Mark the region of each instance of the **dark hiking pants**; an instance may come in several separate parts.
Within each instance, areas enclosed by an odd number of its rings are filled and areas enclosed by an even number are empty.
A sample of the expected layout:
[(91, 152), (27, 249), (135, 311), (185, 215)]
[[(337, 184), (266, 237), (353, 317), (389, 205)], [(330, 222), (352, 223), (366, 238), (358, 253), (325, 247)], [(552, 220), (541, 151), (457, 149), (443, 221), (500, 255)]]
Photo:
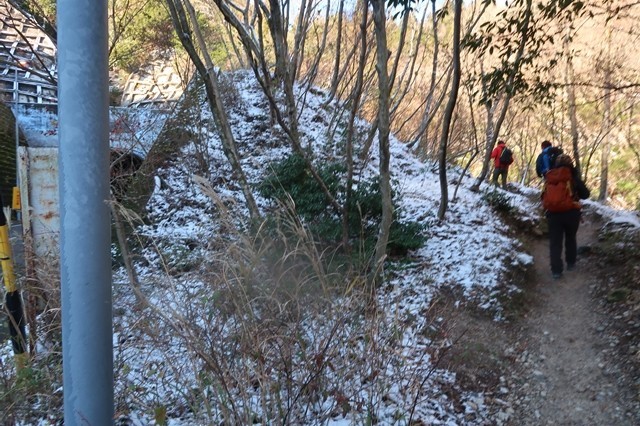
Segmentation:
[(576, 263), (577, 249), (577, 241), (576, 237), (579, 226), (581, 213), (578, 209), (557, 213), (547, 213), (548, 226), (549, 230), (550, 257), (551, 271), (555, 274), (559, 274), (563, 272), (563, 263), (562, 259), (563, 239), (565, 247), (565, 258), (567, 265), (572, 265)]
[(498, 182), (498, 177), (502, 178), (501, 179), (501, 185), (503, 189), (506, 189), (506, 185), (507, 179), (508, 168), (495, 168), (493, 173), (492, 182), (493, 185), (497, 186)]

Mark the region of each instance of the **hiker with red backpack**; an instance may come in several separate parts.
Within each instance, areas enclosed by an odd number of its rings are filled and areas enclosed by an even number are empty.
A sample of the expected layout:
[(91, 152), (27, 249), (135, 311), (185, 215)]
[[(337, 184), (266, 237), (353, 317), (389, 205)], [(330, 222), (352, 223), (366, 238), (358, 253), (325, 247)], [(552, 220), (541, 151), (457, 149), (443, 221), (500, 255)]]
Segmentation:
[(494, 170), (492, 180), (493, 185), (497, 186), (497, 182), (499, 175), (501, 178), (502, 189), (506, 189), (507, 176), (509, 167), (513, 162), (513, 152), (508, 148), (503, 140), (499, 140), (497, 146), (493, 150), (490, 158), (494, 160)]
[(579, 227), (581, 214), (581, 205), (579, 200), (589, 198), (590, 192), (578, 174), (569, 155), (561, 154), (557, 158), (553, 167), (545, 173), (545, 184), (542, 193), (542, 205), (545, 210), (549, 229), (550, 263), (552, 275), (555, 280), (562, 277), (564, 266), (562, 258), (563, 240), (565, 249), (565, 259), (568, 270), (572, 270), (575, 266), (577, 255), (577, 232)]

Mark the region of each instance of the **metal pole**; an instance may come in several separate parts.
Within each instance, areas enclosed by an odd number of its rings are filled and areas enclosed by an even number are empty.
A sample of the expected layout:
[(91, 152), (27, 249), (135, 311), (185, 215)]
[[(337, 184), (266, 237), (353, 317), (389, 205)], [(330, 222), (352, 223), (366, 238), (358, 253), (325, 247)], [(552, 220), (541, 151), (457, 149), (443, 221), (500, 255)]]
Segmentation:
[(16, 187), (20, 188), (19, 179), (19, 172), (18, 174), (19, 164), (18, 152), (19, 146), (19, 126), (18, 122), (19, 110), (18, 112), (19, 104), (19, 88), (18, 75), (19, 67), (17, 63), (16, 65), (14, 77), (14, 101), (15, 111), (14, 115), (15, 125), (15, 135), (16, 151), (15, 149), (16, 157)]
[(19, 171), (20, 167), (19, 150), (19, 123), (18, 119), (19, 115), (19, 83), (18, 74), (20, 66), (20, 61), (16, 65), (14, 76), (14, 101), (15, 141), (15, 186), (13, 189), (13, 193), (11, 207), (16, 210), (16, 218), (19, 223), (21, 216), (20, 212), (21, 208), (19, 195), (20, 183), (20, 175)]
[(60, 245), (63, 345), (64, 421), (66, 426), (87, 425), (113, 425), (113, 360), (110, 238), (109, 193), (109, 153), (107, 19), (107, 0), (58, 0), (59, 116), (59, 179), (61, 232)]

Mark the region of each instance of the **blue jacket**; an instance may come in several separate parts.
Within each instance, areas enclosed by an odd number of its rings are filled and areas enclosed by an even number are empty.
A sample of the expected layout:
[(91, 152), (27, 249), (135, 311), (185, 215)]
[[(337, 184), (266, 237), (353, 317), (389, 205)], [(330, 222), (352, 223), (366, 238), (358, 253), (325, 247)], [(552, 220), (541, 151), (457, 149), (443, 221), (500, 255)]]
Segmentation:
[(536, 163), (536, 172), (539, 177), (543, 177), (546, 173), (551, 167), (551, 161), (549, 153), (552, 147), (553, 146), (549, 146), (542, 151), (537, 158)]

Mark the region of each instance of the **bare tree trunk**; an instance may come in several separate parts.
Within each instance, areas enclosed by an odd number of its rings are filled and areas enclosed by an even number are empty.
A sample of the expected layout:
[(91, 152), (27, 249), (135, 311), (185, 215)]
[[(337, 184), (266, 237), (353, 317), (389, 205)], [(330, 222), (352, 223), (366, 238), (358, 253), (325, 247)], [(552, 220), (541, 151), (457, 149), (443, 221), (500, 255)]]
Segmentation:
[(252, 192), (240, 163), (240, 157), (238, 153), (235, 140), (229, 124), (225, 109), (221, 99), (216, 76), (210, 59), (206, 54), (205, 46), (199, 46), (205, 56), (206, 66), (200, 57), (193, 40), (194, 29), (197, 42), (203, 43), (201, 35), (197, 26), (197, 21), (192, 21), (195, 25), (190, 25), (185, 11), (185, 7), (195, 14), (189, 0), (184, 0), (184, 5), (181, 0), (167, 0), (166, 2), (170, 11), (174, 27), (183, 46), (189, 55), (204, 83), (210, 107), (219, 130), (224, 152), (240, 184), (252, 219), (256, 220), (261, 217)]
[(360, 52), (356, 80), (351, 97), (351, 106), (346, 136), (346, 159), (347, 167), (345, 205), (344, 205), (342, 221), (343, 233), (343, 245), (348, 252), (349, 250), (349, 210), (351, 202), (354, 169), (353, 148), (353, 144), (355, 129), (355, 120), (360, 107), (362, 93), (364, 69), (366, 65), (367, 49), (366, 35), (368, 16), (368, 9), (366, 0), (363, 0), (362, 15), (360, 26), (361, 35)]
[[(327, 7), (325, 17), (325, 21), (324, 28), (322, 34), (322, 39), (320, 45), (317, 50), (314, 54), (314, 58), (310, 67), (303, 79), (305, 83), (306, 87), (305, 92), (305, 96), (309, 89), (313, 84), (317, 75), (318, 69), (325, 51), (327, 42), (327, 38), (329, 33), (330, 9), (331, 8)], [(301, 64), (298, 66), (301, 67)]]
[[(275, 69), (276, 74), (275, 79), (286, 83), (289, 74), (288, 51), (285, 35), (285, 30), (279, 0), (269, 0), (268, 18), (267, 21), (269, 29), (271, 33), (276, 64)], [(263, 11), (267, 12), (266, 7), (263, 7)], [(261, 0), (258, 4), (262, 4)]]
[(601, 164), (600, 175), (600, 181), (598, 201), (606, 203), (608, 191), (608, 180), (609, 158), (611, 147), (611, 69), (608, 67), (605, 71), (604, 114), (604, 120), (605, 132), (601, 155), (600, 166)]
[(472, 187), (471, 190), (477, 191), (489, 172), (491, 166), (490, 163), (490, 156), (498, 136), (493, 137), (495, 133), (494, 119), (497, 103), (486, 102), (485, 105), (486, 115), (485, 142), (481, 173)]
[(286, 29), (289, 22), (284, 22), (279, 0), (269, 0), (270, 7), (267, 21), (271, 34), (274, 49), (276, 65), (276, 81), (281, 83), (284, 94), (289, 131), (290, 135), (299, 143), (298, 117), (294, 93), (293, 89), (294, 81), (295, 64), (289, 61), (289, 51), (286, 39)]
[(393, 220), (393, 212), (390, 176), (390, 150), (389, 146), (390, 128), (389, 106), (390, 90), (390, 84), (387, 66), (389, 54), (387, 44), (385, 8), (386, 4), (384, 0), (370, 0), (373, 10), (373, 18), (375, 31), (377, 59), (376, 66), (378, 77), (379, 100), (378, 107), (379, 172), (380, 186), (382, 201), (382, 216), (373, 262), (373, 284), (377, 283), (384, 263), (391, 225)]
[(240, 51), (240, 50), (236, 44), (235, 38), (231, 31), (231, 27), (228, 23), (224, 25), (226, 31), (228, 39), (229, 39), (233, 49), (233, 51), (239, 63), (240, 68), (243, 69), (247, 67), (244, 58), (245, 53)]
[[(437, 30), (440, 15), (437, 12), (435, 0), (431, 0), (431, 10), (433, 37), (433, 47), (434, 51), (433, 56), (431, 72), (431, 79), (426, 101), (425, 108), (421, 122), (417, 130), (409, 139), (408, 147), (412, 148), (422, 140), (428, 139), (428, 129), (432, 121), (435, 117), (446, 95), (446, 91), (443, 91), (434, 102), (436, 88), (439, 82), (446, 78), (443, 87), (448, 87), (451, 78), (452, 68), (449, 66), (445, 72), (441, 72), (438, 79), (439, 47), (439, 40)], [(481, 10), (476, 16), (471, 18), (469, 23), (465, 31), (465, 37), (471, 33), (480, 20), (487, 8), (489, 3), (487, 2), (481, 6)]]
[(392, 90), (396, 82), (397, 72), (402, 54), (405, 44), (406, 36), (408, 27), (409, 17), (411, 16), (408, 2), (404, 7), (403, 13), (403, 17), (397, 51), (395, 52), (395, 56), (389, 78), (390, 90)]
[[(437, 80), (437, 74), (439, 55), (439, 40), (437, 31), (438, 15), (436, 12), (436, 4), (435, 0), (431, 0), (433, 39), (434, 49), (432, 62), (430, 86), (428, 92), (426, 105), (422, 120), (416, 135), (414, 139), (407, 145), (411, 148), (422, 139), (434, 115), (432, 112), (432, 103), (435, 92)], [(448, 84), (444, 86), (448, 88)]]
[(510, 101), (515, 94), (514, 82), (517, 75), (520, 71), (520, 68), (527, 43), (530, 36), (529, 29), (532, 16), (532, 0), (526, 0), (526, 7), (520, 33), (521, 37), (513, 62), (509, 70), (504, 92), (502, 96), (503, 100), (502, 105), (497, 120), (493, 123), (493, 113), (500, 99), (487, 99), (485, 105), (488, 113), (487, 118), (486, 144), (485, 155), (481, 172), (471, 189), (477, 191), (487, 175), (490, 168), (490, 154), (496, 142), (503, 122), (509, 107)]
[(579, 138), (577, 118), (577, 114), (575, 90), (575, 82), (572, 58), (571, 54), (567, 51), (567, 87), (568, 111), (570, 122), (570, 128), (574, 160), (576, 169), (579, 175), (581, 175), (581, 164), (579, 144)]
[(333, 66), (333, 70), (329, 94), (330, 92), (329, 98), (333, 99), (335, 96), (337, 91), (339, 80), (338, 78), (339, 74), (341, 59), (342, 42), (343, 24), (344, 0), (340, 0), (338, 13), (337, 20), (338, 18), (337, 25), (336, 48), (335, 61)]
[[(299, 69), (304, 58), (304, 48), (306, 40), (306, 32), (308, 28), (308, 4), (308, 0), (301, 0), (299, 3), (299, 7), (296, 26), (296, 30), (294, 36), (293, 48), (290, 57), (289, 73), (290, 71), (293, 82), (299, 80)], [(285, 36), (287, 38), (286, 29), (291, 21), (291, 18), (288, 12), (290, 7), (290, 2), (286, 1), (287, 13), (284, 18), (285, 30)]]
[[(407, 95), (411, 94), (407, 102), (411, 103), (413, 99), (423, 96), (416, 90), (411, 90), (415, 88), (413, 83), (416, 79), (417, 73), (415, 72), (418, 55), (421, 45), (420, 41), (423, 30), (423, 26), (427, 11), (425, 7), (421, 20), (418, 25), (413, 28), (413, 35), (410, 42), (411, 47), (408, 56), (409, 60), (404, 66), (404, 68), (399, 78), (395, 77), (399, 64), (401, 49), (398, 50), (398, 55), (394, 64), (393, 81), (397, 80), (397, 89), (393, 95), (391, 102), (391, 115), (393, 121)], [(403, 24), (403, 32), (400, 43), (406, 45), (406, 33), (409, 24), (408, 18), (410, 14), (407, 12), (404, 17)], [(419, 113), (418, 108), (416, 111), (408, 117), (404, 117), (404, 121), (396, 126), (396, 133), (400, 133), (406, 123), (413, 119), (413, 115)]]
[[(605, 132), (601, 155), (600, 166), (601, 164), (600, 175), (600, 183), (598, 201), (606, 203), (608, 192), (608, 183), (609, 157), (611, 149), (612, 115), (612, 95), (611, 91), (612, 81), (612, 66), (611, 51), (612, 31), (611, 26), (607, 26), (606, 65), (605, 64), (604, 112), (604, 117), (603, 117)], [(607, 5), (607, 11), (610, 15), (610, 7)]]
[(462, 0), (455, 0), (454, 6), (453, 49), (453, 78), (449, 98), (445, 109), (443, 121), (439, 152), (439, 176), (441, 192), (441, 200), (438, 212), (438, 216), (439, 220), (443, 220), (448, 206), (448, 188), (446, 168), (447, 166), (447, 149), (449, 137), (449, 131), (457, 99), (461, 74), (460, 59), (460, 43)]
[[(473, 134), (474, 148), (473, 152), (458, 181), (452, 198), (452, 202), (455, 202), (459, 186), (464, 178), (471, 165), (480, 152), (479, 147), (477, 133), (477, 128), (474, 117), (474, 105), (472, 97), (470, 94), (467, 96), (469, 103), (469, 112)], [(472, 89), (468, 86), (466, 86), (468, 92)]]

